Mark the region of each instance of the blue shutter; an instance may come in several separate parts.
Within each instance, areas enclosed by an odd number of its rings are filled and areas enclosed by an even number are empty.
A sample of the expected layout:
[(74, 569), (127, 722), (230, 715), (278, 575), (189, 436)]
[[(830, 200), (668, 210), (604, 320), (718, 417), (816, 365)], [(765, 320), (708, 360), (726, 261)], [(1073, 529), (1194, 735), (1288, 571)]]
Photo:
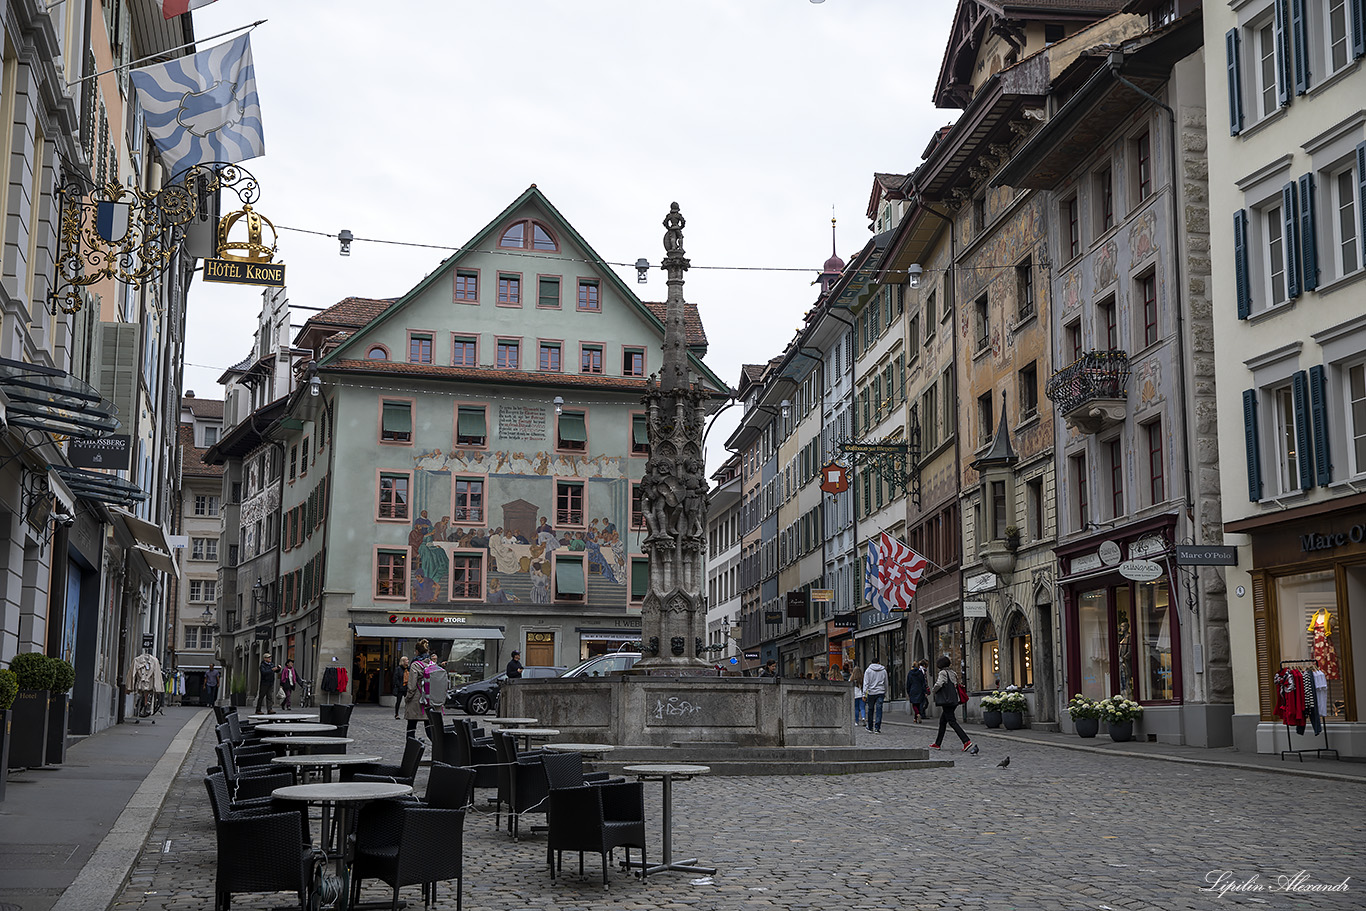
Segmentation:
[(1286, 295), (1287, 299), (1294, 299), (1300, 295), (1299, 269), (1299, 258), (1297, 204), (1297, 187), (1293, 180), (1282, 186), (1282, 221)]
[(1328, 419), (1325, 368), (1320, 364), (1309, 369), (1308, 376), (1310, 407), (1310, 423), (1314, 447), (1314, 464), (1317, 483), (1321, 486), (1327, 486), (1332, 481), (1332, 467), (1327, 425)]
[(1360, 237), (1366, 240), (1366, 141), (1357, 145), (1355, 150), (1356, 168), (1358, 187), (1358, 210), (1361, 229)]
[(1230, 125), (1230, 135), (1237, 135), (1243, 128), (1243, 113), (1240, 58), (1240, 39), (1238, 31), (1235, 27), (1226, 32), (1227, 78)]
[(1300, 210), (1299, 214), (1301, 257), (1302, 266), (1301, 283), (1303, 290), (1308, 291), (1313, 290), (1317, 287), (1318, 269), (1316, 243), (1314, 179), (1311, 172), (1299, 177), (1298, 189)]
[(1307, 20), (1304, 0), (1290, 0), (1291, 26), (1291, 41), (1293, 52), (1294, 81), (1296, 94), (1303, 94), (1307, 92), (1310, 82), (1310, 74), (1308, 52)]
[(1243, 391), (1243, 403), (1248, 487), (1250, 500), (1256, 502), (1262, 498), (1262, 485), (1256, 392), (1253, 388)]
[(1241, 209), (1234, 213), (1234, 244), (1237, 314), (1239, 319), (1247, 319), (1251, 312), (1251, 301), (1249, 285), (1249, 272), (1247, 242), (1247, 214), (1245, 209)]
[(1292, 395), (1295, 425), (1295, 439), (1300, 487), (1306, 491), (1314, 486), (1314, 473), (1310, 455), (1310, 440), (1307, 372), (1302, 370), (1295, 373), (1292, 378)]
[(1363, 0), (1349, 0), (1350, 13), (1353, 41), (1353, 51), (1354, 57), (1363, 57), (1366, 53), (1366, 4)]
[(1282, 107), (1290, 102), (1291, 60), (1287, 38), (1290, 17), (1289, 0), (1274, 0), (1274, 38), (1275, 70), (1278, 102)]

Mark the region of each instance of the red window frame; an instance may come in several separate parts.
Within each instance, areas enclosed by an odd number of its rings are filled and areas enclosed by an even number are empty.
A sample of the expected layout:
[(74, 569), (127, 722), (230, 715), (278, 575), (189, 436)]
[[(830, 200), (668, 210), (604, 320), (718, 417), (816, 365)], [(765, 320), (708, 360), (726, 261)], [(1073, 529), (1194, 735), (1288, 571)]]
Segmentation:
[(604, 356), (603, 347), (599, 345), (585, 345), (581, 347), (580, 360), (580, 373), (585, 374), (599, 375), (603, 374)]
[(1075, 258), (1080, 252), (1079, 209), (1077, 198), (1074, 196), (1064, 203), (1068, 233), (1068, 259)]
[(643, 505), (643, 484), (639, 482), (632, 482), (631, 487), (631, 512), (630, 529), (635, 530), (645, 530), (645, 523)]
[(1152, 177), (1150, 141), (1150, 133), (1146, 130), (1135, 140), (1136, 156), (1137, 191), (1139, 203), (1147, 199), (1152, 193)]
[(645, 350), (640, 348), (624, 348), (623, 353), (623, 366), (622, 370), (623, 376), (643, 377), (645, 373)]
[(1072, 457), (1073, 486), (1076, 493), (1077, 505), (1077, 516), (1080, 529), (1084, 529), (1090, 524), (1089, 506), (1088, 478), (1085, 453)]
[(1140, 290), (1144, 323), (1144, 347), (1154, 344), (1158, 341), (1158, 321), (1156, 283), (1155, 273), (1151, 273), (1140, 279)]
[(1161, 419), (1147, 423), (1144, 427), (1147, 438), (1149, 465), (1150, 495), (1152, 504), (1161, 503), (1165, 498), (1165, 484), (1163, 460), (1163, 443), (1161, 425)]
[(453, 498), (453, 521), (459, 523), (483, 523), (485, 519), (485, 479), (481, 477), (469, 477), (457, 476), (452, 480)]
[(409, 362), (419, 364), (433, 364), (433, 336), (429, 333), (409, 333)]
[(1107, 443), (1108, 456), (1110, 461), (1110, 476), (1112, 507), (1112, 517), (1118, 517), (1124, 515), (1123, 486), (1123, 449), (1119, 438)]
[(451, 564), (449, 574), (449, 600), (483, 600), (483, 557), (481, 552), (473, 551), (456, 551), (451, 554)]
[(577, 302), (577, 309), (581, 311), (596, 312), (601, 312), (601, 289), (600, 282), (595, 279), (580, 279), (578, 283)]
[(500, 338), (497, 342), (496, 368), (512, 370), (520, 368), (520, 339)]
[(477, 302), (478, 298), (479, 274), (478, 270), (461, 270), (457, 269), (455, 279), (454, 301)]
[(404, 550), (378, 550), (376, 554), (375, 573), (375, 598), (407, 599), (406, 585), (408, 566), (408, 551)]
[(556, 526), (582, 527), (585, 525), (584, 504), (584, 484), (580, 482), (570, 482), (558, 481), (556, 485)]
[(474, 337), (454, 335), (452, 339), (452, 366), (477, 367), (478, 339)]
[(498, 273), (498, 288), (497, 303), (501, 306), (521, 306), (521, 275), (517, 273)]
[(410, 518), (411, 495), (411, 477), (406, 473), (380, 472), (379, 479), (377, 518), (381, 520), (406, 520)]
[(540, 372), (562, 372), (563, 360), (562, 344), (558, 342), (552, 342), (540, 341), (538, 345), (538, 367)]

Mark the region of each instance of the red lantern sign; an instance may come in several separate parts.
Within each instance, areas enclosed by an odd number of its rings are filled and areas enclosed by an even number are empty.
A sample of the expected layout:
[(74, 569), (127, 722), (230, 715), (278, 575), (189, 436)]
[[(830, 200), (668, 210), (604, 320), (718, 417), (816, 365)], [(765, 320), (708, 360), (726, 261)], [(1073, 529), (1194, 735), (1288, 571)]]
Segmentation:
[(834, 494), (846, 491), (849, 486), (846, 467), (833, 462), (828, 464), (821, 469), (822, 480), (820, 484), (821, 490), (827, 493)]

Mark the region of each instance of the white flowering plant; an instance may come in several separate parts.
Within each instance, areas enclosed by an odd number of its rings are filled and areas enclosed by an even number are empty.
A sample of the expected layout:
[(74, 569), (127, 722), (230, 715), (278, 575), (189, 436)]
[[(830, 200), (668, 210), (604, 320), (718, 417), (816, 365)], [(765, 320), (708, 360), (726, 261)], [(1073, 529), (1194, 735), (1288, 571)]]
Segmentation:
[(999, 692), (993, 692), (981, 697), (980, 702), (981, 707), (984, 712), (997, 711), (1001, 711), (999, 701), (1002, 694)]
[(1101, 715), (1100, 702), (1088, 698), (1078, 692), (1067, 703), (1067, 710), (1072, 720), (1087, 719), (1099, 719)]
[(998, 697), (999, 710), (1003, 712), (1017, 712), (1022, 713), (1026, 711), (1027, 707), (1027, 702), (1024, 694), (1014, 690), (1007, 690), (1006, 692), (993, 694)]
[(1141, 717), (1144, 708), (1136, 702), (1128, 699), (1118, 693), (1111, 697), (1098, 703), (1101, 715), (1107, 722), (1115, 723), (1135, 720)]

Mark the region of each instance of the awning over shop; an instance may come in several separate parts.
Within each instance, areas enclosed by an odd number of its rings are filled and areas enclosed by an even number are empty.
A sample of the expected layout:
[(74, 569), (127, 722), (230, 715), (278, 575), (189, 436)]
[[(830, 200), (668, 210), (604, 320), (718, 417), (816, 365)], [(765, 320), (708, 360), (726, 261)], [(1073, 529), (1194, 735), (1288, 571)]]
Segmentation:
[(420, 638), (447, 640), (453, 639), (498, 640), (505, 639), (502, 631), (496, 628), (470, 627), (454, 624), (417, 625), (379, 624), (373, 625), (359, 624), (354, 626), (355, 636), (366, 637), (415, 639)]
[(892, 620), (882, 622), (877, 625), (855, 631), (854, 636), (855, 639), (861, 639), (881, 633), (891, 631), (902, 625), (903, 619), (903, 615), (895, 612)]
[(179, 575), (179, 568), (169, 555), (153, 548), (138, 545), (133, 548), (145, 561), (150, 568), (163, 572), (169, 575)]
[(48, 466), (78, 498), (106, 503), (128, 505), (145, 500), (148, 496), (137, 485), (111, 474), (107, 474), (59, 465)]
[(179, 567), (171, 556), (171, 549), (161, 527), (141, 519), (122, 509), (116, 508), (109, 510), (117, 525), (122, 525), (128, 535), (132, 540), (132, 549), (141, 556), (150, 568), (170, 574), (179, 575)]
[(109, 404), (102, 401), (99, 392), (88, 384), (57, 369), (0, 358), (0, 385), (6, 397), (5, 421), (10, 425), (55, 433), (78, 439), (92, 439), (112, 432), (120, 427)]

